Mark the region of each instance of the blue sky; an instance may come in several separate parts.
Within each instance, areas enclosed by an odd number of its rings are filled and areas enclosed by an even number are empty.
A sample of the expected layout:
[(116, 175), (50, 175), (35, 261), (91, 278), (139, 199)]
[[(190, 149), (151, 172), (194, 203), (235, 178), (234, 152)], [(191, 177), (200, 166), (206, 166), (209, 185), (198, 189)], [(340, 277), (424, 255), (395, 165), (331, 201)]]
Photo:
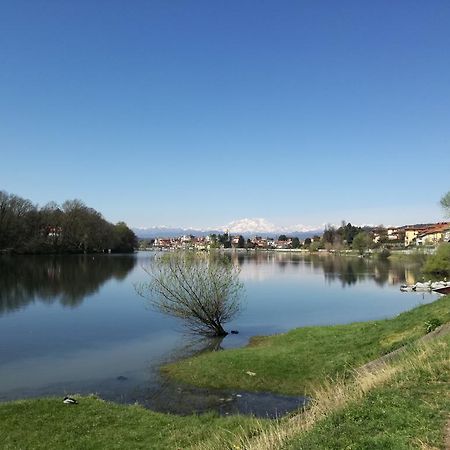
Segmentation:
[(126, 220), (131, 226), (218, 226), (243, 217), (263, 217), (278, 225), (338, 223), (343, 219), (360, 224), (398, 224), (443, 220), (438, 198), (450, 189), (450, 1), (418, 1), (169, 1), (60, 0), (36, 1), (9, 0), (0, 4), (0, 189), (18, 194), (39, 203), (77, 198), (102, 212), (109, 221)]

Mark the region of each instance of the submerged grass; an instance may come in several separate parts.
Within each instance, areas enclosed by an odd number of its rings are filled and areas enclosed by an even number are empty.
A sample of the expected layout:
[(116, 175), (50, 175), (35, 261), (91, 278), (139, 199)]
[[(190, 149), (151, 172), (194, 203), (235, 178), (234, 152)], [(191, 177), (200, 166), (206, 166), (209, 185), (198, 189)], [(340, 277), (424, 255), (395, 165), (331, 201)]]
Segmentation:
[[(253, 338), (247, 347), (243, 348), (205, 354), (177, 362), (163, 367), (163, 371), (173, 378), (202, 387), (268, 391), (297, 395), (309, 394), (328, 377), (345, 376), (351, 369), (416, 340), (426, 333), (426, 321), (436, 318), (443, 323), (450, 321), (450, 295), (441, 298), (430, 304), (419, 306), (392, 319), (344, 325), (299, 328), (280, 335)], [(251, 377), (247, 372), (256, 373)]]

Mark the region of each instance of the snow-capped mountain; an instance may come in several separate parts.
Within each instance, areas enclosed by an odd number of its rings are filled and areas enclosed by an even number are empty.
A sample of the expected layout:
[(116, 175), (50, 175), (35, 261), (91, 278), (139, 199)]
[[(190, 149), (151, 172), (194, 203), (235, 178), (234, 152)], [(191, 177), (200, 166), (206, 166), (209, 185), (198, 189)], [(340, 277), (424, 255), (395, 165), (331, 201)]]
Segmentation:
[(234, 221), (225, 226), (219, 228), (223, 230), (229, 230), (230, 233), (235, 234), (253, 234), (258, 233), (266, 235), (267, 234), (287, 234), (322, 231), (319, 228), (307, 227), (303, 225), (299, 225), (288, 227), (277, 226), (263, 218), (246, 218)]
[(226, 225), (202, 229), (175, 227), (159, 226), (144, 228), (133, 228), (133, 230), (139, 238), (172, 237), (191, 234), (198, 236), (205, 236), (214, 233), (216, 234), (223, 233), (227, 231), (231, 234), (239, 234), (245, 236), (250, 236), (261, 235), (265, 237), (276, 237), (281, 234), (303, 238), (322, 233), (324, 228), (316, 227), (310, 227), (302, 225), (297, 225), (289, 227), (277, 226), (263, 218), (245, 218), (233, 221)]
[(210, 234), (217, 233), (215, 234), (223, 233), (223, 231), (218, 229), (215, 230), (211, 229), (204, 229), (206, 230), (191, 228), (174, 227), (162, 226), (156, 226), (152, 227), (145, 227), (133, 228), (134, 233), (140, 238), (147, 239), (151, 239), (159, 237), (178, 237), (184, 235), (206, 236)]

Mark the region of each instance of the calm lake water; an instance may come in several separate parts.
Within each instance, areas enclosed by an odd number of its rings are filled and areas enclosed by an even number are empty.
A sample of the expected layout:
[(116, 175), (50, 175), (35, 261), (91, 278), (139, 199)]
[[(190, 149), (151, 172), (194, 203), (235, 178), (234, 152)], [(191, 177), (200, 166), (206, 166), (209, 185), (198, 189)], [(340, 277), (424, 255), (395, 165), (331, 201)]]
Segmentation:
[(160, 377), (158, 368), (165, 362), (218, 347), (227, 348), (245, 345), (251, 335), (279, 333), (300, 326), (344, 323), (392, 317), (421, 303), (430, 302), (437, 298), (436, 294), (399, 292), (400, 283), (413, 283), (419, 271), (418, 265), (348, 257), (320, 256), (309, 257), (288, 253), (234, 253), (229, 255), (241, 268), (241, 279), (244, 283), (243, 312), (226, 328), (239, 330), (239, 335), (229, 335), (221, 342), (197, 339), (184, 335), (180, 322), (150, 309), (146, 301), (136, 294), (134, 285), (147, 280), (142, 267), (152, 262), (153, 252), (143, 252), (133, 255), (30, 256), (0, 256), (0, 401), (34, 396), (96, 393), (103, 398), (126, 403), (138, 402), (158, 410), (186, 413), (211, 407), (224, 411), (231, 407), (223, 406), (224, 395), (234, 399), (230, 404), (243, 401), (241, 396), (237, 401), (233, 392), (205, 392), (170, 383)]

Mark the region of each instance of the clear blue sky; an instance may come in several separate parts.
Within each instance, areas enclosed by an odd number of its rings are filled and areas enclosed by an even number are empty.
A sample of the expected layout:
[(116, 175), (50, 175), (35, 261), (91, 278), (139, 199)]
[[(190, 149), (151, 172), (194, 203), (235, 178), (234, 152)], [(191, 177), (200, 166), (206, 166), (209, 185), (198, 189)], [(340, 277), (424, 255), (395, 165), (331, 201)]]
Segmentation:
[(449, 0), (325, 1), (222, 1), (8, 0), (0, 4), (0, 188), (40, 203), (78, 198), (102, 212), (109, 221), (125, 220), (132, 226), (154, 225), (201, 226), (221, 225), (243, 217), (263, 217), (279, 225), (337, 223), (343, 218), (354, 223), (395, 224), (443, 220), (438, 200), (450, 187), (450, 4)]

